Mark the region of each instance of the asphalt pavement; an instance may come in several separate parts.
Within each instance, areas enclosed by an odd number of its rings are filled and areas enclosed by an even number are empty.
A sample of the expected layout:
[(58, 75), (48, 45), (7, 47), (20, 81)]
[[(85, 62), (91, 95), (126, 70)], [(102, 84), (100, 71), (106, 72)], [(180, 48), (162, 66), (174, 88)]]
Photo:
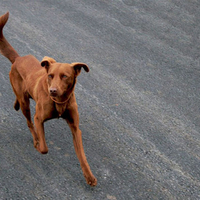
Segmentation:
[[(46, 140), (50, 152), (46, 155), (41, 155), (34, 149), (31, 134), (28, 129), (21, 111), (17, 112), (13, 109), (14, 97), (9, 80), (10, 62), (0, 55), (0, 200), (84, 200), (147, 200), (200, 199), (200, 50), (200, 0), (130, 0), (92, 1), (88, 0), (30, 1), (26, 0), (10, 1), (0, 0), (0, 15), (10, 11), (10, 18), (4, 30), (7, 39), (20, 55), (34, 54), (40, 61), (45, 56), (53, 57), (57, 62), (86, 62), (90, 68), (90, 73), (82, 72), (78, 79), (75, 92), (79, 108), (80, 120), (80, 125), (83, 135), (83, 143), (87, 158), (92, 171), (98, 180), (98, 185), (92, 188), (86, 184), (73, 145), (71, 133), (66, 123), (60, 119), (55, 119), (45, 123)], [(33, 116), (35, 103), (30, 102)]]

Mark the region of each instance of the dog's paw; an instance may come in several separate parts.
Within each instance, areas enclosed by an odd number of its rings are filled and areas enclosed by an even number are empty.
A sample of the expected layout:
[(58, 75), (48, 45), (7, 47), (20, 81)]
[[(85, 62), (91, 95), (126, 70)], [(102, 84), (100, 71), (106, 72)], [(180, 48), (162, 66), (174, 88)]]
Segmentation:
[(42, 154), (47, 154), (48, 152), (48, 148), (46, 147), (47, 148), (43, 147), (42, 149), (39, 143), (39, 141), (35, 142), (37, 143), (34, 142), (34, 147)]
[(20, 105), (17, 99), (16, 100), (14, 104), (14, 108), (17, 112), (20, 108)]
[(97, 185), (97, 179), (93, 176), (89, 176), (91, 177), (85, 177), (86, 179), (87, 184), (88, 184), (93, 187)]

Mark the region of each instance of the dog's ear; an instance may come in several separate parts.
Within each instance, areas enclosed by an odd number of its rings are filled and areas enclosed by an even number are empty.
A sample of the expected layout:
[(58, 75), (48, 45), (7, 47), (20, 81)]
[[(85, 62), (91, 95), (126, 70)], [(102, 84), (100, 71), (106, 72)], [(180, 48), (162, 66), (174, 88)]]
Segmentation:
[(48, 72), (49, 67), (51, 64), (56, 62), (54, 59), (49, 57), (45, 56), (41, 62), (41, 66), (46, 68), (47, 72)]
[(81, 70), (82, 66), (83, 68), (86, 72), (89, 72), (89, 68), (86, 64), (82, 63), (72, 63), (72, 65), (75, 71), (75, 76), (78, 76), (80, 74)]

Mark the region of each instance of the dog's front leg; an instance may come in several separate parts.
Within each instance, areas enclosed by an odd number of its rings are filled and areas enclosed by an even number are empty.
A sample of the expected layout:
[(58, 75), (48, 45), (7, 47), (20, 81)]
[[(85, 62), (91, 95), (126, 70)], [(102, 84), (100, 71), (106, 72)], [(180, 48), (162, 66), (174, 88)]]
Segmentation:
[(85, 155), (82, 142), (82, 133), (80, 129), (79, 128), (79, 118), (77, 105), (74, 105), (69, 111), (66, 119), (69, 126), (72, 132), (73, 137), (73, 141), (76, 153), (80, 163), (84, 176), (86, 179), (86, 181), (89, 185), (94, 186), (97, 184), (97, 180), (91, 171)]
[(45, 139), (44, 127), (44, 123), (37, 114), (36, 112), (34, 119), (35, 126), (37, 135), (38, 137), (39, 142), (37, 146), (36, 145), (36, 149), (41, 153), (44, 154), (48, 153), (48, 150), (47, 145)]

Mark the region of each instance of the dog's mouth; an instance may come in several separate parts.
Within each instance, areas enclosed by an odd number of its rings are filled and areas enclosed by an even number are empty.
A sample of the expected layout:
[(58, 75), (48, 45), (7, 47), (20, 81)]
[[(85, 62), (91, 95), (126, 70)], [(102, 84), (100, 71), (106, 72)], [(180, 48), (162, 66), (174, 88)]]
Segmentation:
[(50, 93), (48, 94), (52, 97), (57, 97), (59, 95)]
[(53, 97), (57, 97), (57, 93), (50, 93), (50, 96)]

